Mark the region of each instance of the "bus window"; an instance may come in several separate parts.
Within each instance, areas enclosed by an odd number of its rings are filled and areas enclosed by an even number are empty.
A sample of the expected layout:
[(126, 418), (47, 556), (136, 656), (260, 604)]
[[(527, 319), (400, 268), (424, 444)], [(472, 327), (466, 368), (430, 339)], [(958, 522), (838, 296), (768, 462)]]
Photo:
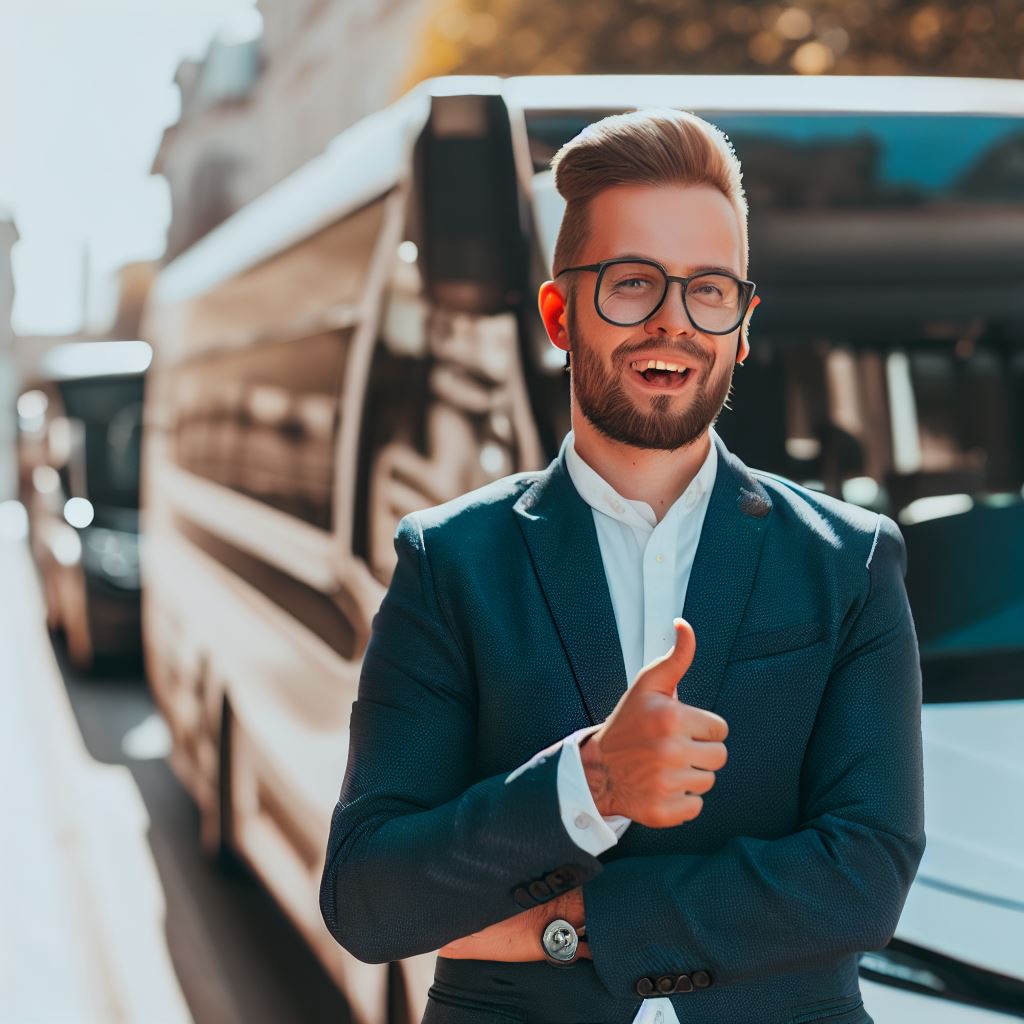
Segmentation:
[(211, 355), (178, 369), (172, 395), (181, 395), (175, 434), (177, 442), (176, 462), (183, 468), (328, 531), (331, 527), (334, 441), (339, 415), (337, 401), (352, 328), (323, 333), (302, 339), (263, 344)]

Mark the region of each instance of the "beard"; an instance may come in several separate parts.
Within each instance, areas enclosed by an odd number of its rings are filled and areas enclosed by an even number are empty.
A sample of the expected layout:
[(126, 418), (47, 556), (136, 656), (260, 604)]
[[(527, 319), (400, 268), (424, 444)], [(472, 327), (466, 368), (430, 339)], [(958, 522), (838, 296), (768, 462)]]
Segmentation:
[(653, 394), (647, 399), (630, 397), (624, 385), (623, 374), (633, 372), (628, 365), (634, 354), (652, 346), (650, 338), (639, 344), (621, 345), (612, 354), (611, 363), (620, 370), (607, 370), (600, 357), (580, 334), (575, 315), (574, 303), (570, 303), (569, 316), (572, 390), (580, 410), (601, 434), (616, 442), (643, 449), (672, 450), (692, 445), (714, 424), (727, 400), (732, 386), (733, 366), (717, 381), (709, 374), (706, 354), (693, 343), (673, 346), (674, 350), (696, 364), (685, 386), (684, 408), (677, 412), (671, 410), (678, 393)]

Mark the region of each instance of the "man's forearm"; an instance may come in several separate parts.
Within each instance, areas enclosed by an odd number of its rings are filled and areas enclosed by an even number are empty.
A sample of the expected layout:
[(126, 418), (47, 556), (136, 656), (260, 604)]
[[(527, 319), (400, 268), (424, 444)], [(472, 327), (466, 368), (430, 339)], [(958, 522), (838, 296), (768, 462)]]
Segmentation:
[(357, 700), (352, 707), (348, 759), (341, 793), (332, 817), (320, 893), (320, 906), (325, 925), (338, 942), (361, 961), (380, 963), (438, 949), (448, 941), (476, 932), (562, 893), (599, 873), (603, 865), (572, 841), (563, 826), (557, 796), (557, 758), (546, 758), (509, 783), (504, 773), (480, 780), (474, 777), (479, 744), (475, 670), (469, 664), (439, 605), (421, 527), (415, 514), (402, 519), (394, 541), (398, 557), (392, 581), (378, 611), (363, 659)]
[[(545, 959), (540, 942), (540, 937), (546, 924), (560, 917), (579, 929), (586, 923), (582, 888), (577, 887), (541, 907), (528, 910), (473, 934), (448, 943), (437, 952), (439, 956), (455, 959), (470, 959), (509, 962), (540, 961)], [(591, 958), (587, 942), (581, 942), (578, 953), (581, 958)]]
[(598, 874), (602, 864), (572, 842), (561, 824), (555, 794), (555, 762), (547, 762), (506, 786), (502, 775), (482, 781), (448, 804), (426, 810), (414, 810), (379, 794), (348, 805), (338, 802), (321, 890), (321, 906), (328, 926), (338, 941), (361, 961), (378, 963), (430, 951), (518, 914), (525, 903), (537, 907), (559, 893), (558, 887), (574, 887)]
[[(836, 819), (776, 840), (737, 836), (711, 854), (672, 854), (626, 857), (607, 864), (601, 874), (584, 885), (587, 913), (587, 933), (598, 974), (612, 995), (628, 996), (640, 976), (707, 969), (720, 984), (741, 983), (831, 963), (841, 956), (883, 947), (891, 938), (924, 845), (924, 832), (902, 837), (863, 827), (848, 827)], [(660, 936), (656, 947), (639, 947), (630, 937), (643, 932)]]

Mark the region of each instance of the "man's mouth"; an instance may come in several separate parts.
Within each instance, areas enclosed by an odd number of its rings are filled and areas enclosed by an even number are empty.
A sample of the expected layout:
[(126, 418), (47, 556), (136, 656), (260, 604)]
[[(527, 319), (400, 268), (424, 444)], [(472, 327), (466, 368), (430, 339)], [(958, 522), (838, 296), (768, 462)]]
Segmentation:
[(643, 380), (648, 386), (662, 390), (676, 390), (681, 389), (694, 372), (689, 368), (673, 362), (649, 359), (651, 360), (634, 360), (629, 364), (630, 370)]

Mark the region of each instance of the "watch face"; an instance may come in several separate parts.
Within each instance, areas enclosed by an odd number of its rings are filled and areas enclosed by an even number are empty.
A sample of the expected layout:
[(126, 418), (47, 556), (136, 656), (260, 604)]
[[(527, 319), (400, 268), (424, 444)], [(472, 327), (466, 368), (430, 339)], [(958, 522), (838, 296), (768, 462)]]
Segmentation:
[(548, 958), (558, 963), (568, 963), (574, 960), (577, 954), (579, 939), (575, 928), (568, 922), (562, 919), (556, 919), (549, 923), (545, 928), (542, 935), (542, 945)]

